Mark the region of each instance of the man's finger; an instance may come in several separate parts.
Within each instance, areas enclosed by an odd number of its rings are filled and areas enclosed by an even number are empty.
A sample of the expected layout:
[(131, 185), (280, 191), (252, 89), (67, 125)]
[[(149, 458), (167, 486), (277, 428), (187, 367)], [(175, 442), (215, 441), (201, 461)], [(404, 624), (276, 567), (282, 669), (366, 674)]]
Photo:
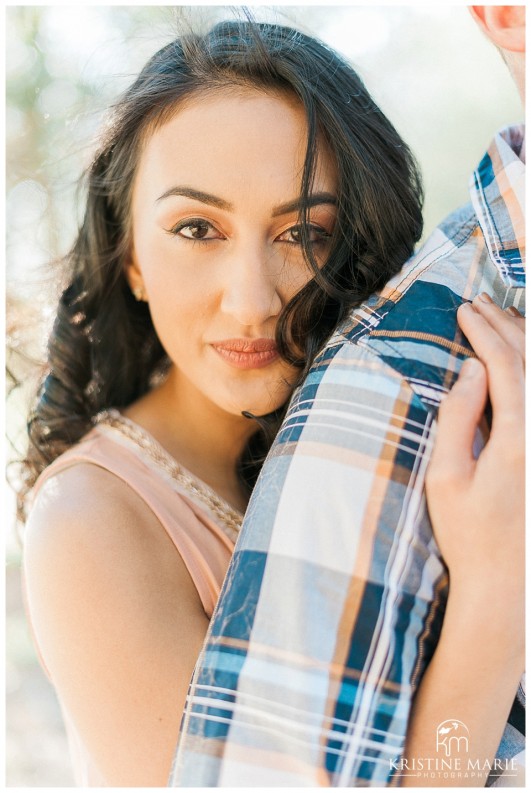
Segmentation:
[[(520, 340), (515, 346), (507, 341), (507, 332), (503, 337), (498, 329), (503, 323), (498, 315), (497, 319), (497, 327), (490, 323), (483, 314), (474, 310), (470, 304), (463, 304), (458, 311), (458, 318), (460, 326), (487, 370), (489, 394), (493, 409), (493, 430), (509, 425), (518, 416), (523, 416), (524, 406), (524, 362)], [(513, 323), (512, 318), (506, 318), (509, 324)], [(523, 334), (517, 329), (518, 335), (523, 338)], [(505, 313), (497, 309), (500, 314)]]
[(486, 293), (482, 293), (473, 299), (473, 306), (481, 315), (499, 334), (510, 346), (518, 351), (525, 361), (525, 318), (512, 306), (503, 311)]
[(429, 478), (433, 481), (446, 481), (467, 478), (471, 473), (475, 464), (473, 453), (473, 443), (477, 427), (485, 408), (487, 393), (487, 379), (485, 367), (476, 359), (470, 358), (463, 363), (458, 379), (449, 393), (443, 400), (439, 409), (437, 439), (430, 465)]

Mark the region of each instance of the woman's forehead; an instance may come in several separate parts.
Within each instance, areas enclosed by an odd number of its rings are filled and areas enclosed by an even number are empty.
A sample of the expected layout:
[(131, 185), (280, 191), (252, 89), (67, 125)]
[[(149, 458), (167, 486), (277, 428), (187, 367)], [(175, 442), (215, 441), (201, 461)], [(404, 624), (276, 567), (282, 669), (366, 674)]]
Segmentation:
[[(308, 128), (305, 109), (300, 101), (290, 95), (231, 86), (224, 89), (198, 94), (177, 107), (170, 117), (151, 132), (144, 142), (137, 173), (137, 183), (156, 183), (156, 189), (168, 190), (173, 180), (220, 194), (239, 188), (275, 190), (293, 193), (300, 184), (305, 161), (308, 139)], [(333, 160), (323, 146), (318, 146), (316, 178), (329, 183), (321, 188), (332, 189), (336, 170)]]

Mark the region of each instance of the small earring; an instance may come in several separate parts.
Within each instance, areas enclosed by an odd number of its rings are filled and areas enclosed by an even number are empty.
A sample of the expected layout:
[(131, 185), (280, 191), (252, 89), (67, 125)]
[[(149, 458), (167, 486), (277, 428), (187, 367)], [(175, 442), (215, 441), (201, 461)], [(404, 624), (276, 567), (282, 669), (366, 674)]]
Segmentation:
[(146, 301), (146, 297), (144, 289), (142, 286), (135, 286), (132, 290), (134, 296), (137, 301)]

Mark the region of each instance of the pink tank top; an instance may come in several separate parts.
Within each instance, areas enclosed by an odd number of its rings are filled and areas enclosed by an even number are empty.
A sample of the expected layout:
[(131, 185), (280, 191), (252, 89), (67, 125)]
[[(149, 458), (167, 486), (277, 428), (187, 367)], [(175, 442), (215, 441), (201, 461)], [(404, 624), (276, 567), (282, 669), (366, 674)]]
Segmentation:
[[(40, 475), (32, 494), (33, 501), (45, 481), (59, 472), (80, 462), (95, 464), (117, 476), (125, 482), (141, 497), (159, 520), (162, 530), (166, 531), (180, 554), (195, 585), (206, 614), (211, 617), (232, 554), (243, 516), (228, 504), (209, 487), (177, 463), (150, 434), (134, 422), (112, 409), (100, 414), (94, 427), (81, 441), (58, 458)], [(75, 777), (77, 786), (105, 786), (80, 738), (67, 710), (59, 698), (67, 732)], [(47, 671), (44, 661), (41, 657), (43, 668)]]
[(231, 557), (242, 520), (242, 515), (228, 504), (209, 487), (177, 463), (153, 437), (136, 423), (121, 415), (117, 410), (111, 409), (100, 414), (94, 428), (78, 443), (54, 461), (39, 477), (32, 495), (34, 500), (44, 482), (60, 471), (80, 462), (95, 464), (114, 474), (128, 484), (144, 501), (156, 516), (178, 550), (196, 587), (207, 616), (211, 616)]

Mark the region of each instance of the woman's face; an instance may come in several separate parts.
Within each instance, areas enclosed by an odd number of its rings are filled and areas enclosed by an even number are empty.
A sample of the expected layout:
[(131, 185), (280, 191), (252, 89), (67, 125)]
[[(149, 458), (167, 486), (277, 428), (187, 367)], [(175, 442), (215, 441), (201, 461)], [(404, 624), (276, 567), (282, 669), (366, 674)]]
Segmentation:
[[(132, 210), (133, 246), (127, 273), (131, 287), (143, 286), (158, 337), (173, 363), (179, 387), (200, 393), (220, 408), (237, 416), (245, 409), (261, 416), (282, 405), (289, 396), (295, 371), (279, 357), (274, 341), (276, 324), (282, 308), (312, 277), (300, 244), (298, 216), (307, 131), (304, 109), (294, 100), (282, 96), (241, 89), (220, 91), (192, 99), (150, 135), (144, 144), (133, 189)], [(316, 260), (325, 262), (335, 218), (336, 169), (326, 150), (319, 153), (315, 180), (311, 191), (310, 230)]]

